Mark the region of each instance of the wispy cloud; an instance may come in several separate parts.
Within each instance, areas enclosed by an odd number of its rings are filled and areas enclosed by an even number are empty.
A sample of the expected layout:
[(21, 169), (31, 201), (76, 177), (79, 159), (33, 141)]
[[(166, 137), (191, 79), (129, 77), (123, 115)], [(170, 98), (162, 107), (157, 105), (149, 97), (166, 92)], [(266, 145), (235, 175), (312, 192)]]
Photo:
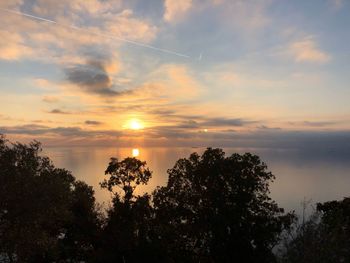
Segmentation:
[(73, 1), (65, 0), (58, 1), (52, 0), (36, 0), (33, 6), (33, 10), (38, 14), (45, 15), (60, 15), (67, 9), (74, 13), (78, 12), (79, 14), (84, 12), (90, 15), (98, 15), (103, 13), (107, 11), (112, 11), (119, 10), (122, 6), (122, 0), (108, 0), (110, 1), (91, 0), (87, 1), (83, 0), (77, 0)]
[(0, 8), (16, 8), (23, 3), (23, 0), (13, 0), (11, 1), (1, 1), (0, 4)]
[(22, 58), (29, 57), (34, 53), (33, 49), (25, 44), (25, 39), (19, 34), (15, 32), (11, 32), (6, 30), (0, 29), (0, 39), (7, 40), (5, 41), (1, 41), (0, 44), (0, 60), (18, 60)]
[(174, 22), (178, 21), (183, 18), (188, 11), (189, 11), (192, 6), (192, 0), (180, 0), (182, 1), (174, 0), (165, 0), (164, 5), (165, 10), (164, 15), (164, 20), (168, 22)]
[(200, 91), (200, 85), (196, 78), (192, 73), (190, 68), (186, 65), (174, 64), (166, 64), (153, 71), (151, 75), (154, 83), (158, 86), (158, 90), (155, 92), (162, 96), (170, 97), (175, 100), (179, 100), (184, 99), (188, 100), (193, 98), (199, 95)]
[(263, 28), (270, 23), (271, 19), (267, 12), (267, 8), (271, 5), (272, 1), (270, 0), (253, 1), (251, 0), (211, 0), (212, 4), (221, 8), (223, 17), (221, 17), (222, 21), (231, 26), (232, 27), (243, 29), (247, 31), (255, 30), (261, 28)]
[(331, 56), (324, 51), (320, 49), (315, 41), (315, 39), (311, 37), (308, 37), (294, 42), (289, 45), (288, 48), (287, 53), (291, 55), (296, 62), (307, 62), (320, 63), (324, 63), (328, 62), (331, 58)]
[[(149, 23), (149, 21), (135, 16), (132, 10), (122, 8), (123, 4), (119, 0), (103, 1), (96, 0), (82, 1), (50, 1), (35, 0), (31, 5), (27, 5), (21, 1), (13, 1), (14, 4), (1, 4), (0, 8), (2, 7), (15, 13), (1, 11), (2, 23), (7, 30), (0, 29), (0, 38), (8, 40), (0, 42), (0, 59), (7, 60), (17, 60), (23, 58), (27, 58), (34, 60), (55, 63), (64, 67), (68, 64), (81, 62), (82, 59), (77, 56), (82, 49), (88, 46), (95, 45), (102, 47), (104, 53), (110, 52), (112, 49), (115, 54), (115, 49), (126, 43), (133, 44), (133, 41), (140, 41), (140, 46), (145, 46), (156, 37), (157, 31), (157, 27)], [(17, 15), (21, 14), (19, 10), (25, 6), (33, 16), (41, 17), (55, 23), (46, 23), (29, 17)], [(83, 21), (91, 21), (86, 25), (82, 26)]]
[(246, 120), (238, 118), (233, 119), (227, 118), (209, 118), (205, 120), (204, 120), (202, 124), (204, 126), (216, 127), (229, 126), (227, 127), (234, 126), (239, 127), (244, 126), (248, 124), (256, 123), (257, 121)]
[(344, 0), (329, 0), (329, 1), (333, 8), (337, 10), (343, 7), (344, 3)]
[(303, 121), (299, 122), (290, 122), (288, 123), (294, 126), (298, 126), (315, 127), (319, 128), (320, 127), (327, 127), (335, 125), (339, 123), (339, 121)]
[(59, 102), (59, 98), (58, 97), (50, 96), (44, 96), (42, 99), (43, 102), (50, 103), (54, 103)]
[(71, 114), (71, 112), (60, 110), (62, 109), (51, 109), (53, 110), (49, 111), (49, 113), (54, 114)]
[(79, 127), (50, 127), (42, 125), (28, 124), (29, 125), (24, 125), (4, 127), (0, 127), (0, 132), (4, 134), (30, 135), (45, 135), (54, 134), (62, 136), (71, 137), (71, 136), (76, 137), (85, 137), (85, 138), (97, 136), (107, 136), (105, 137), (114, 136), (120, 136), (122, 133), (118, 131), (108, 130), (84, 130)]
[(102, 122), (98, 121), (90, 120), (86, 120), (85, 123), (87, 125), (97, 126), (103, 124)]

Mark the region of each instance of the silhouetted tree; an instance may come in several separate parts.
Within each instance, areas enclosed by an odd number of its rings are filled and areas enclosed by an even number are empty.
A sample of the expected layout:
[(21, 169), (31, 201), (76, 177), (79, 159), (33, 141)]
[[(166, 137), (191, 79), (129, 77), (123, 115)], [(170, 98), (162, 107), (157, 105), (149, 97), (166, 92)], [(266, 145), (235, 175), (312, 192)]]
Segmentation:
[(124, 194), (123, 198), (126, 203), (130, 202), (134, 196), (134, 191), (137, 186), (141, 184), (147, 184), (152, 175), (151, 171), (147, 168), (146, 163), (134, 158), (127, 157), (122, 161), (118, 162), (118, 158), (112, 158), (105, 172), (105, 174), (110, 176), (107, 181), (105, 178), (101, 185), (102, 188), (107, 188), (110, 192), (115, 193), (114, 188), (118, 187), (123, 190)]
[(275, 258), (271, 249), (276, 245), (283, 230), (289, 227), (294, 218), (293, 214), (285, 214), (269, 196), (269, 184), (275, 177), (267, 171), (267, 167), (257, 156), (247, 153), (243, 155), (236, 154), (226, 157), (222, 150), (209, 148), (200, 156), (195, 152), (187, 159), (179, 159), (173, 168), (168, 170), (169, 178), (166, 186), (158, 188), (154, 194), (154, 203), (159, 237), (162, 241), (163, 249), (167, 251), (170, 258), (177, 262), (274, 262)]
[(101, 234), (102, 215), (100, 214), (99, 210), (96, 206), (93, 188), (80, 181), (76, 181), (73, 187), (72, 196), (70, 204), (70, 216), (64, 226), (65, 230), (64, 236), (60, 241), (60, 260), (66, 260), (69, 262), (90, 262), (95, 254), (95, 249), (97, 248)]
[[(40, 143), (34, 141), (28, 145), (17, 143), (11, 144), (1, 135), (0, 143), (0, 258), (13, 262), (51, 262), (65, 259), (73, 261), (87, 259), (87, 252), (92, 251), (93, 241), (89, 238), (97, 227), (97, 216), (92, 189), (82, 182), (77, 182), (73, 176), (67, 170), (55, 168), (49, 158), (39, 156), (41, 150)], [(66, 243), (72, 244), (66, 251)], [(62, 245), (65, 249), (61, 249)]]
[[(147, 168), (146, 163), (134, 158), (127, 158), (119, 162), (116, 158), (112, 158), (106, 171), (105, 174), (111, 176), (101, 183), (102, 188), (107, 188), (110, 192), (114, 193), (114, 197), (112, 201), (112, 206), (107, 212), (107, 220), (104, 229), (103, 244), (99, 252), (98, 262), (126, 262), (157, 261), (158, 256), (152, 245), (151, 238), (151, 223), (153, 210), (150, 204), (150, 197), (147, 193), (140, 197), (133, 194), (138, 185), (147, 183), (151, 177), (151, 171)], [(123, 190), (122, 192), (114, 191), (115, 188)]]
[(298, 262), (303, 263), (309, 262), (313, 263), (344, 262), (350, 262), (350, 198), (345, 198), (341, 201), (333, 201), (317, 204), (317, 210), (313, 216), (307, 221), (298, 227), (294, 237), (285, 245), (285, 253), (283, 257), (282, 262), (294, 263)]
[[(156, 190), (152, 195), (136, 195), (135, 191), (138, 185), (147, 184), (152, 174), (144, 162), (131, 157), (120, 161), (113, 157), (105, 172), (108, 177), (100, 185), (114, 194), (111, 205), (103, 218), (96, 206), (93, 188), (77, 180), (67, 170), (55, 168), (49, 158), (40, 156), (41, 148), (40, 143), (34, 141), (28, 145), (7, 142), (1, 135), (0, 144), (0, 261), (11, 262), (185, 262), (274, 262), (275, 258), (271, 250), (277, 242), (282, 231), (288, 229), (295, 216), (285, 213), (269, 197), (269, 183), (275, 178), (257, 156), (249, 154), (240, 155), (235, 153), (227, 158), (222, 150), (209, 148), (200, 156), (194, 152), (188, 159), (179, 159), (173, 168), (168, 170), (169, 178), (167, 185)], [(333, 238), (332, 246), (342, 259), (349, 259), (345, 247), (348, 243), (348, 200), (341, 203), (327, 203), (317, 207), (323, 213), (322, 222), (322, 233), (331, 233), (327, 237)], [(296, 247), (292, 242), (290, 252)], [(337, 244), (340, 239), (343, 245)]]

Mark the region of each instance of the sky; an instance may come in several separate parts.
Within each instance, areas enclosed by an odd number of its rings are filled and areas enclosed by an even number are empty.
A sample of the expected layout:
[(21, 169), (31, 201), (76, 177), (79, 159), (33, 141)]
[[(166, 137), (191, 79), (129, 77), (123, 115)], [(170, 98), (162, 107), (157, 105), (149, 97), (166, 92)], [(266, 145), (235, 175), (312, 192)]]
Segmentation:
[(100, 146), (217, 146), (325, 149), (349, 149), (350, 145), (350, 44), (350, 0), (177, 0), (0, 0), (0, 131), (10, 139), (27, 142), (36, 138), (47, 146), (73, 146), (77, 145)]

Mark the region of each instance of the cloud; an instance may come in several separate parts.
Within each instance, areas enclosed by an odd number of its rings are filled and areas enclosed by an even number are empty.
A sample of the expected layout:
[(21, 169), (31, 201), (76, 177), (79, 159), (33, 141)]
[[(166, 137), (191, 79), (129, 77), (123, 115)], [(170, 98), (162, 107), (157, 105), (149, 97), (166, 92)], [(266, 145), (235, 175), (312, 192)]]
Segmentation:
[(172, 127), (158, 127), (155, 129), (150, 129), (145, 131), (146, 138), (144, 142), (151, 146), (157, 146), (166, 144), (168, 146), (209, 147), (207, 146), (220, 147), (231, 147), (256, 149), (297, 150), (307, 152), (310, 154), (324, 152), (329, 154), (346, 152), (350, 157), (350, 135), (349, 131), (290, 131), (277, 128), (261, 128), (255, 131), (243, 131), (229, 130), (217, 131), (209, 129), (207, 133), (200, 130), (195, 131), (179, 129)]
[(293, 57), (296, 62), (305, 62), (324, 63), (328, 62), (331, 58), (327, 53), (318, 48), (317, 44), (316, 43), (312, 37), (308, 37), (294, 42), (289, 45), (288, 48), (288, 54), (289, 54)]
[(191, 129), (198, 128), (200, 127), (199, 123), (193, 120), (189, 120), (189, 121), (184, 122), (176, 126), (176, 128), (185, 129)]
[(18, 134), (33, 135), (42, 134), (42, 130), (48, 128), (45, 126), (33, 124), (29, 124), (31, 125), (22, 125), (6, 127), (0, 127), (0, 133), (7, 134)]
[(220, 17), (221, 21), (230, 26), (239, 29), (244, 29), (245, 33), (256, 30), (257, 29), (262, 28), (269, 24), (271, 20), (266, 10), (270, 5), (272, 1), (270, 0), (262, 0), (258, 1), (250, 0), (211, 0), (211, 5), (209, 5), (209, 11), (212, 12), (213, 8), (220, 7), (221, 9), (221, 13)]
[[(142, 133), (142, 146), (160, 146), (205, 147), (235, 147), (255, 152), (261, 149), (283, 150), (284, 151), (291, 150), (292, 152), (299, 151), (303, 152), (307, 156), (313, 156), (316, 154), (324, 154), (328, 156), (335, 156), (349, 159), (350, 155), (350, 134), (349, 130), (329, 131), (292, 131), (262, 127), (254, 131), (245, 131), (227, 130), (217, 131), (209, 128), (207, 133), (200, 130), (183, 129), (163, 126), (164, 127), (154, 127), (145, 129)], [(60, 146), (83, 145), (129, 146), (134, 140), (138, 140), (137, 133), (126, 133), (122, 131), (114, 130), (95, 130), (83, 129), (79, 127), (52, 127), (34, 124), (27, 124), (29, 125), (5, 126), (0, 127), (0, 133), (11, 136), (11, 139), (29, 140), (36, 139), (42, 141), (46, 145), (58, 145)]]
[(251, 121), (238, 118), (232, 118), (234, 119), (226, 118), (209, 118), (200, 123), (204, 126), (217, 127), (226, 126), (230, 126), (241, 127), (249, 124), (256, 123), (258, 122), (256, 121)]
[(258, 130), (269, 131), (277, 130), (281, 130), (281, 128), (279, 127), (271, 127), (264, 125), (260, 125), (256, 127)]
[(70, 112), (64, 111), (60, 109), (54, 109), (52, 110), (48, 113), (55, 114), (72, 114)]
[(301, 122), (289, 122), (290, 125), (297, 126), (317, 127), (325, 127), (338, 124), (340, 122), (338, 121), (303, 121)]
[(344, 3), (344, 0), (329, 0), (330, 2), (330, 3), (335, 10), (337, 10), (343, 7)]
[(106, 1), (96, 0), (88, 0), (90, 1), (82, 0), (76, 0), (74, 1), (68, 1), (68, 5), (70, 5), (71, 9), (78, 12), (88, 12), (89, 14), (96, 15), (102, 14), (109, 11), (114, 10), (119, 10), (122, 6), (122, 0), (110, 0)]
[(10, 1), (0, 1), (0, 8), (16, 8), (23, 3), (23, 0), (14, 0)]
[[(115, 52), (117, 48), (126, 43), (125, 41), (118, 41), (117, 38), (147, 43), (155, 39), (158, 29), (149, 20), (137, 17), (134, 15), (132, 10), (122, 8), (123, 5), (121, 0), (111, 0), (107, 1), (93, 0), (86, 1), (80, 0), (71, 1), (67, 0), (58, 1), (52, 0), (33, 0), (30, 5), (22, 1), (13, 0), (13, 4), (3, 4), (4, 0), (0, 4), (6, 8), (13, 10), (18, 8), (31, 15), (42, 17), (49, 20), (56, 21), (58, 24), (47, 23), (16, 14), (7, 12), (1, 12), (3, 27), (8, 31), (0, 30), (0, 39), (7, 39), (0, 43), (0, 59), (15, 60), (25, 57), (33, 60), (59, 64), (60, 65), (79, 61), (77, 54), (83, 46), (92, 45), (102, 46), (105, 52)], [(75, 30), (73, 27), (80, 28)]]
[(164, 15), (163, 17), (165, 21), (170, 22), (175, 22), (184, 17), (184, 16), (189, 10), (192, 6), (192, 0), (180, 0), (182, 1), (176, 0), (165, 0), (164, 4), (165, 10)]
[(160, 130), (164, 128), (169, 129), (191, 129), (196, 131), (201, 130), (207, 128), (214, 128), (218, 130), (227, 129), (233, 127), (243, 127), (248, 126), (259, 123), (259, 121), (252, 120), (240, 118), (235, 118), (213, 117), (209, 117), (201, 115), (187, 114), (179, 114), (175, 111), (167, 110), (153, 110), (149, 113), (156, 115), (158, 119), (163, 119), (171, 124), (170, 126), (169, 124), (162, 126), (158, 126), (154, 128)]
[(3, 120), (12, 120), (12, 118), (8, 116), (1, 114), (0, 115), (0, 119)]
[(153, 114), (157, 114), (160, 117), (170, 121), (178, 123), (171, 127), (182, 128), (204, 128), (211, 127), (219, 129), (225, 127), (227, 128), (232, 127), (237, 127), (250, 126), (248, 125), (259, 123), (259, 121), (250, 120), (246, 119), (238, 118), (231, 118), (213, 117), (209, 117), (198, 115), (181, 115), (170, 112), (169, 113), (160, 111), (153, 111)]
[(79, 87), (83, 91), (90, 94), (95, 94), (106, 97), (117, 96), (125, 93), (126, 91), (118, 90), (120, 91), (115, 90), (115, 86), (108, 72), (108, 65), (105, 61), (97, 60), (90, 60), (85, 64), (76, 65), (66, 68), (64, 71), (67, 80), (71, 83)]
[(87, 120), (86, 119), (85, 124), (89, 125), (96, 126), (103, 124), (102, 122), (90, 120)]
[(25, 40), (24, 39), (20, 34), (13, 32), (12, 32), (5, 30), (0, 30), (0, 37), (3, 41), (0, 42), (0, 59), (5, 60), (18, 60), (22, 58), (31, 56), (33, 54), (33, 50), (25, 44)]
[(126, 9), (121, 12), (112, 16), (105, 22), (104, 27), (105, 31), (110, 35), (130, 40), (146, 42), (147, 43), (155, 39), (157, 31), (157, 27), (151, 24), (147, 21), (143, 20), (133, 17), (133, 11), (129, 9)]
[(165, 97), (177, 100), (188, 100), (198, 96), (200, 91), (200, 85), (194, 75), (190, 68), (186, 65), (164, 64), (155, 70), (150, 76), (152, 79), (152, 83), (147, 83), (142, 88), (147, 92), (152, 92), (152, 96), (157, 95), (158, 97), (165, 96)]
[(104, 13), (108, 11), (114, 11), (119, 10), (122, 6), (122, 0), (110, 0), (106, 1), (94, 0), (76, 0), (72, 1), (68, 0), (62, 0), (58, 1), (54, 0), (36, 0), (33, 5), (32, 9), (36, 14), (45, 15), (59, 15), (63, 14), (65, 10), (68, 10), (75, 13), (83, 13), (91, 15), (99, 15)]
[(56, 97), (52, 96), (44, 96), (42, 99), (43, 102), (50, 103), (55, 103), (59, 101), (60, 100)]
[(6, 134), (29, 135), (48, 135), (50, 134), (63, 136), (68, 137), (84, 137), (105, 136), (107, 137), (112, 136), (120, 136), (122, 133), (118, 131), (108, 130), (99, 130), (101, 131), (96, 130), (92, 131), (93, 130), (84, 130), (79, 127), (50, 127), (42, 125), (29, 124), (27, 125), (10, 126), (4, 127), (6, 126), (0, 127), (0, 133)]

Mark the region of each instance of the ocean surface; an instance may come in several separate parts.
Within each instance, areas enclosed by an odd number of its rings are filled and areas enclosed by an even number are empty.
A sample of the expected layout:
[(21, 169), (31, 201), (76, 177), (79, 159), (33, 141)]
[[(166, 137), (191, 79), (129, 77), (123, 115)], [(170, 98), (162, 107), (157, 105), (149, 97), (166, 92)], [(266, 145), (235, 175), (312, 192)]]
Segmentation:
[[(279, 205), (287, 210), (294, 210), (300, 215), (303, 200), (310, 201), (309, 209), (313, 209), (311, 205), (320, 202), (339, 199), (350, 195), (350, 152), (344, 152), (325, 151), (313, 152), (303, 151), (292, 149), (269, 149), (237, 148), (224, 148), (226, 154), (250, 152), (259, 155), (267, 165), (269, 169), (276, 177), (275, 181), (270, 185), (271, 196)], [(99, 184), (105, 177), (104, 172), (111, 157), (122, 159), (128, 156), (134, 156), (147, 162), (149, 168), (153, 171), (153, 175), (148, 185), (139, 188), (138, 193), (151, 192), (158, 186), (166, 185), (167, 179), (167, 169), (172, 168), (178, 158), (188, 157), (193, 152), (202, 153), (205, 148), (129, 148), (95, 147), (67, 147), (63, 148), (53, 147), (47, 147), (43, 154), (49, 156), (57, 167), (64, 168), (72, 172), (75, 177), (93, 186), (96, 194), (97, 201), (106, 205), (110, 202), (111, 197), (108, 191), (100, 188)]]

